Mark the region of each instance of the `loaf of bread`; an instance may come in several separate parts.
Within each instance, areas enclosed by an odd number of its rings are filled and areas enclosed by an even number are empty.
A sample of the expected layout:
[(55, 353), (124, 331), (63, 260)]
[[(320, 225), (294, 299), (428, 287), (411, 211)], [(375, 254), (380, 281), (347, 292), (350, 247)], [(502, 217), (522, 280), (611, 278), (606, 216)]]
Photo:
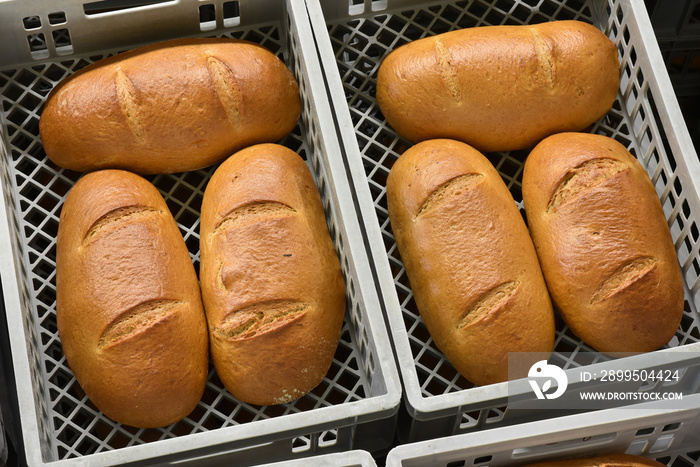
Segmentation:
[(202, 202), (200, 236), (200, 275), (202, 294), (209, 327), (212, 360), (220, 379), (231, 394), (244, 402), (260, 405), (271, 405), (289, 402), (306, 394), (320, 383), (331, 365), (339, 340), (345, 309), (345, 286), (338, 259), (327, 226), (320, 196), (308, 167), (300, 156), (284, 146), (263, 143), (238, 152), (221, 164), (207, 185)]
[(391, 227), (421, 316), (434, 342), (461, 375), (479, 386), (508, 380), (508, 352), (534, 352), (527, 368), (537, 361), (548, 358), (553, 348), (555, 334), (553, 309), (526, 225), (510, 192), (496, 170), (482, 154), (464, 143), (450, 140), (429, 140), (413, 146), (404, 152), (394, 164), (387, 179), (387, 198)]
[(565, 133), (552, 136), (542, 141), (530, 154), (525, 162), (522, 191), (529, 227), (553, 302), (572, 332), (586, 343), (601, 352), (643, 352), (658, 349), (673, 337), (680, 323), (684, 306), (684, 288), (674, 245), (662, 207), (653, 184), (642, 166), (620, 143), (606, 136), (580, 133)]
[(40, 135), (46, 154), (56, 165), (81, 172), (110, 168), (124, 169), (143, 174), (182, 172), (217, 164), (237, 150), (252, 144), (277, 141), (294, 129), (300, 114), (300, 98), (297, 82), (281, 60), (260, 45), (240, 40), (200, 38), (167, 41), (136, 49), (101, 60), (82, 69), (58, 84), (49, 95), (40, 119)]
[(576, 459), (569, 459), (553, 461), (548, 461), (531, 464), (528, 464), (528, 467), (665, 467), (665, 465), (650, 458), (641, 456), (625, 454), (610, 454), (600, 456)]
[(191, 412), (202, 397), (208, 372), (208, 337), (205, 317), (196, 274), (185, 242), (164, 200), (153, 185), (137, 175), (119, 170), (94, 171), (80, 179), (68, 194), (61, 211), (57, 241), (56, 273), (57, 327), (63, 350), (68, 364), (86, 395), (106, 416), (118, 422), (141, 428), (162, 427), (178, 421)]
[(529, 26), (485, 26), (454, 31), (410, 42), (391, 52), (381, 63), (377, 77), (376, 98), (386, 120), (399, 135), (413, 142), (437, 138), (449, 138), (466, 142), (482, 152), (506, 151), (533, 147), (542, 138), (558, 132), (583, 130), (609, 111), (615, 99), (619, 85), (619, 65), (616, 45), (592, 25), (577, 21), (557, 21)]

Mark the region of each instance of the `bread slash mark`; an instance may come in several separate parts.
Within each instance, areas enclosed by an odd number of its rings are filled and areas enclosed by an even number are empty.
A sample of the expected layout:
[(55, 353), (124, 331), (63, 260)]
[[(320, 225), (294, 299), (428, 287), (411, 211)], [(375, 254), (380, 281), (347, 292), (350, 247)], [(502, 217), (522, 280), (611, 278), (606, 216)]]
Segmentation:
[(459, 321), (458, 329), (464, 329), (487, 316), (497, 312), (515, 293), (521, 282), (514, 280), (497, 285), (483, 294), (473, 303), (469, 306)]
[(140, 114), (140, 107), (135, 86), (129, 77), (122, 69), (117, 69), (115, 77), (115, 85), (118, 103), (122, 112), (131, 131), (139, 141), (145, 140), (145, 133)]
[(442, 79), (449, 91), (455, 103), (459, 104), (461, 101), (461, 88), (458, 77), (457, 70), (452, 57), (448, 49), (439, 38), (435, 38), (435, 52), (439, 73)]
[(227, 214), (215, 227), (212, 233), (215, 234), (223, 230), (273, 219), (294, 215), (297, 211), (291, 207), (282, 203), (271, 201), (257, 201), (236, 208)]
[(561, 205), (566, 203), (574, 199), (585, 191), (598, 185), (616, 174), (628, 169), (627, 165), (615, 159), (602, 158), (587, 161), (580, 165), (574, 168), (569, 170), (559, 183), (547, 206), (546, 212), (550, 213)]
[(216, 93), (226, 113), (228, 119), (235, 128), (241, 127), (241, 118), (242, 98), (237, 80), (232, 70), (222, 61), (215, 57), (211, 56), (207, 58), (207, 67)]
[(537, 59), (546, 85), (549, 90), (553, 90), (556, 73), (554, 58), (551, 53), (548, 43), (538, 34), (534, 28), (530, 28)]
[(215, 283), (217, 288), (223, 291), (227, 291), (228, 290), (223, 280), (223, 269), (224, 265), (223, 261), (220, 261), (217, 269), (216, 278), (216, 283)]
[(432, 209), (434, 209), (447, 199), (458, 195), (475, 187), (483, 180), (484, 176), (478, 173), (468, 173), (451, 179), (437, 188), (428, 196), (419, 209), (415, 216), (416, 219)]
[(153, 326), (156, 323), (161, 321), (174, 314), (179, 307), (186, 303), (182, 301), (163, 299), (143, 302), (127, 310), (119, 315), (119, 317), (108, 326), (99, 339), (98, 344), (98, 349), (103, 349), (123, 341), (128, 338), (137, 335)]
[(237, 340), (251, 338), (277, 329), (297, 320), (304, 316), (310, 307), (308, 303), (292, 300), (274, 300), (246, 306), (230, 313), (213, 329), (213, 336), (227, 340)]
[(93, 223), (88, 230), (83, 239), (83, 246), (95, 241), (99, 236), (108, 227), (114, 227), (115, 223), (120, 223), (126, 221), (138, 222), (149, 216), (158, 215), (164, 213), (159, 210), (142, 205), (136, 205), (118, 208), (111, 211), (102, 216)]
[(635, 259), (622, 266), (615, 271), (606, 279), (602, 282), (590, 300), (591, 305), (604, 300), (616, 294), (640, 279), (653, 270), (658, 259), (650, 256), (642, 256)]

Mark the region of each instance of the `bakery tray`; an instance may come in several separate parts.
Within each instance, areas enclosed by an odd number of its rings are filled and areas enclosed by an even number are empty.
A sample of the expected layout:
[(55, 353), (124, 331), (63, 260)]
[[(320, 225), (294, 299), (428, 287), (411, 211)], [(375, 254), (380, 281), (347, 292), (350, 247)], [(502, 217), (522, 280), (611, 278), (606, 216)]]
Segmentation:
[[(0, 243), (0, 269), (22, 428), (23, 455), (29, 465), (190, 464), (196, 465), (222, 463), (241, 465), (275, 462), (354, 449), (386, 453), (391, 446), (401, 394), (400, 381), (372, 275), (347, 174), (339, 157), (338, 142), (306, 11), (298, 1), (270, 0), (181, 0), (132, 2), (132, 9), (112, 9), (126, 2), (93, 2), (25, 0), (0, 3), (0, 93), (2, 100)], [(99, 59), (146, 43), (186, 36), (222, 36), (245, 39), (261, 44), (280, 56), (298, 79), (302, 98), (302, 115), (296, 129), (281, 142), (303, 156), (311, 169), (320, 192), (329, 227), (347, 284), (347, 308), (340, 342), (331, 367), (323, 382), (309, 394), (289, 404), (263, 407), (243, 404), (227, 393), (211, 367), (204, 395), (195, 410), (186, 419), (162, 429), (136, 429), (110, 421), (85, 397), (67, 365), (57, 333), (55, 314), (55, 248), (59, 215), (65, 196), (81, 174), (54, 166), (45, 156), (37, 130), (43, 103), (54, 85), (80, 68)], [(199, 212), (203, 191), (215, 167), (202, 170), (148, 177), (162, 193), (180, 228), (197, 270), (199, 265)]]
[[(375, 91), (377, 69), (384, 56), (406, 42), (455, 29), (504, 24), (523, 25), (555, 20), (576, 19), (594, 24), (618, 45), (621, 79), (617, 100), (610, 112), (594, 125), (591, 131), (616, 138), (638, 158), (653, 180), (673, 235), (685, 285), (685, 311), (676, 335), (663, 350), (606, 363), (604, 357), (580, 341), (558, 319), (554, 352), (550, 361), (571, 373), (593, 364), (598, 369), (678, 370), (684, 375), (678, 387), (690, 394), (698, 391), (700, 367), (700, 320), (698, 316), (700, 259), (700, 200), (696, 184), (700, 183), (700, 164), (684, 123), (642, 0), (600, 0), (578, 1), (552, 0), (475, 0), (447, 1), (387, 0), (306, 0), (344, 152), (346, 167), (352, 178), (379, 289), (404, 388), (404, 399), (398, 425), (399, 440), (408, 442), (550, 418), (586, 410), (579, 405), (553, 410), (513, 410), (508, 397), (533, 396), (526, 384), (521, 392), (511, 393), (507, 382), (477, 388), (461, 377), (436, 348), (419, 315), (392, 233), (386, 206), (386, 180), (392, 164), (411, 143), (400, 138), (386, 122), (377, 105)], [(527, 151), (488, 154), (522, 211), (521, 176)], [(568, 386), (578, 391), (591, 390), (604, 384), (599, 381), (581, 378)], [(643, 390), (641, 381), (632, 391)]]
[(670, 411), (653, 403), (643, 404), (635, 410), (613, 409), (588, 414), (570, 415), (557, 420), (531, 422), (518, 426), (497, 428), (483, 432), (458, 435), (434, 440), (407, 444), (396, 447), (388, 453), (386, 467), (409, 467), (430, 465), (436, 467), (499, 466), (525, 465), (530, 463), (572, 458), (624, 453), (652, 458), (669, 467), (695, 467), (700, 465), (700, 395), (696, 394), (690, 397), (686, 407)]

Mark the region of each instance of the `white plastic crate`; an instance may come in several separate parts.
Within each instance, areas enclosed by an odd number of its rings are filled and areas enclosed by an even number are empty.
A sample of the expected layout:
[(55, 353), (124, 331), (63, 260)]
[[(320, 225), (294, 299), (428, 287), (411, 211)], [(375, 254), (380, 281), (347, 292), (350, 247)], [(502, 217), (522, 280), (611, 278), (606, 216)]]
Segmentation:
[(508, 466), (562, 459), (624, 453), (652, 458), (670, 467), (695, 467), (700, 465), (700, 394), (688, 398), (683, 405), (671, 410), (656, 407), (654, 403), (641, 405), (637, 408), (614, 409), (585, 414), (573, 415), (554, 420), (533, 422), (518, 426), (498, 428), (478, 433), (471, 433), (398, 446), (391, 450), (387, 457), (386, 467), (397, 467), (431, 466), (435, 467)]
[[(698, 392), (700, 324), (698, 313), (700, 282), (700, 200), (696, 184), (700, 182), (700, 166), (663, 63), (643, 0), (463, 0), (441, 1), (396, 0), (306, 0), (348, 168), (353, 181), (373, 260), (375, 279), (380, 290), (404, 388), (404, 408), (399, 419), (398, 432), (401, 441), (408, 442), (559, 416), (575, 412), (573, 403), (570, 410), (509, 410), (507, 382), (476, 388), (458, 374), (433, 343), (419, 315), (391, 230), (386, 204), (386, 179), (392, 164), (411, 143), (400, 138), (386, 122), (375, 100), (376, 72), (383, 57), (403, 43), (455, 29), (502, 24), (531, 24), (550, 20), (575, 19), (593, 23), (618, 45), (621, 79), (617, 99), (611, 111), (595, 125), (592, 131), (617, 139), (638, 158), (654, 182), (673, 235), (686, 288), (685, 314), (674, 339), (662, 350), (609, 363), (573, 335), (558, 319), (555, 348), (551, 361), (569, 372), (569, 390), (572, 394), (598, 386), (596, 381), (584, 382), (572, 369), (594, 364), (598, 368), (647, 369), (679, 369), (684, 376), (678, 387), (689, 393)], [(521, 178), (526, 151), (486, 154), (504, 179), (518, 205), (522, 209)], [(647, 389), (660, 389), (665, 383)]]
[[(391, 446), (402, 391), (368, 261), (347, 175), (338, 155), (338, 143), (327, 98), (321, 73), (307, 14), (300, 2), (279, 0), (173, 0), (116, 11), (101, 11), (102, 2), (27, 0), (0, 3), (0, 93), (2, 100), (0, 239), (0, 269), (21, 418), (24, 454), (29, 465), (181, 464), (224, 463), (240, 465), (285, 460), (353, 449), (386, 452)], [(177, 37), (205, 35), (235, 37), (260, 43), (278, 55), (298, 78), (302, 99), (302, 116), (296, 129), (281, 142), (301, 154), (309, 164), (322, 197), (331, 236), (337, 249), (347, 286), (347, 310), (341, 338), (331, 369), (321, 384), (309, 394), (289, 404), (261, 407), (240, 403), (226, 391), (211, 367), (203, 399), (186, 419), (164, 429), (136, 429), (118, 424), (103, 416), (82, 393), (62, 354), (55, 321), (55, 240), (61, 206), (78, 173), (58, 168), (46, 158), (38, 133), (39, 115), (48, 93), (57, 82), (93, 61), (139, 45)], [(199, 263), (199, 210), (205, 185), (215, 167), (202, 170), (148, 177), (160, 190), (179, 225), (197, 270)]]
[(349, 452), (329, 454), (308, 458), (263, 465), (259, 467), (376, 467), (377, 464), (372, 456), (368, 452), (360, 450), (347, 451)]

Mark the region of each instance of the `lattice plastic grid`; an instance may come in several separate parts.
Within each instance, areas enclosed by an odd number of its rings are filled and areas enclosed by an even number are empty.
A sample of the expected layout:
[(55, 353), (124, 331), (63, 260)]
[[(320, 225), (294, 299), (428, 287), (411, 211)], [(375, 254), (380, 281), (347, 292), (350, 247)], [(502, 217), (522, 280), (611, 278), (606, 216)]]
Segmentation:
[[(699, 284), (698, 244), (699, 232), (695, 219), (684, 196), (682, 183), (676, 175), (677, 166), (669, 148), (657, 109), (641, 70), (634, 44), (630, 44), (630, 32), (618, 1), (607, 1), (604, 11), (597, 11), (591, 1), (530, 0), (502, 1), (465, 0), (452, 2), (426, 2), (423, 6), (369, 13), (328, 23), (328, 29), (348, 104), (367, 179), (381, 230), (417, 371), (422, 395), (428, 397), (474, 387), (459, 375), (434, 345), (418, 313), (392, 233), (387, 210), (385, 192), (386, 178), (395, 160), (411, 144), (398, 136), (385, 121), (375, 100), (376, 73), (382, 58), (392, 50), (406, 42), (455, 29), (500, 24), (531, 24), (553, 20), (575, 19), (595, 23), (599, 15), (610, 20), (602, 26), (608, 36), (618, 44), (621, 64), (621, 87), (613, 109), (590, 130), (615, 138), (627, 147), (646, 167), (656, 187), (671, 227), (685, 279), (690, 291), (686, 295), (685, 312), (679, 330), (669, 346), (683, 345), (700, 340), (700, 328), (696, 306)], [(498, 170), (522, 211), (521, 176), (527, 151), (485, 154)], [(594, 352), (583, 343), (558, 319), (553, 361), (567, 368), (596, 363), (600, 359), (581, 361), (576, 358), (578, 352)], [(485, 414), (480, 411), (464, 413), (461, 428), (476, 425), (479, 421), (496, 422), (503, 416), (505, 408), (492, 408)]]
[[(34, 387), (39, 389), (35, 394), (45, 457), (64, 459), (201, 432), (363, 399), (368, 396), (374, 368), (349, 266), (348, 255), (335, 206), (329, 197), (326, 169), (319, 162), (318, 135), (307, 96), (310, 91), (302, 73), (293, 37), (280, 37), (285, 31), (279, 23), (225, 35), (259, 43), (274, 52), (288, 64), (298, 79), (303, 102), (302, 119), (296, 130), (281, 142), (300, 154), (309, 163), (321, 193), (330, 231), (340, 257), (348, 292), (348, 309), (339, 345), (332, 366), (321, 384), (305, 397), (289, 404), (265, 407), (252, 406), (235, 400), (223, 387), (212, 367), (202, 399), (191, 415), (174, 425), (160, 429), (138, 429), (118, 424), (104, 417), (84, 395), (68, 367), (62, 352), (55, 321), (55, 240), (62, 201), (81, 174), (57, 167), (46, 158), (38, 134), (38, 123), (42, 106), (53, 85), (79, 69), (114, 52), (80, 58), (70, 58), (20, 69), (0, 71), (0, 94), (3, 98), (2, 114), (8, 157), (2, 159), (2, 180), (10, 189), (6, 205), (13, 207), (11, 223), (17, 228), (13, 240), (15, 251), (24, 252), (21, 264), (20, 294), (28, 313), (24, 315)], [(179, 226), (198, 272), (199, 267), (199, 211), (204, 188), (215, 168), (177, 174), (146, 177), (159, 189)], [(313, 448), (331, 446), (338, 442), (338, 429), (298, 436), (292, 441), (293, 452), (303, 452)]]
[(691, 451), (686, 453), (677, 454), (669, 456), (663, 456), (656, 459), (658, 461), (670, 467), (696, 467), (700, 465), (700, 450), (695, 451)]

